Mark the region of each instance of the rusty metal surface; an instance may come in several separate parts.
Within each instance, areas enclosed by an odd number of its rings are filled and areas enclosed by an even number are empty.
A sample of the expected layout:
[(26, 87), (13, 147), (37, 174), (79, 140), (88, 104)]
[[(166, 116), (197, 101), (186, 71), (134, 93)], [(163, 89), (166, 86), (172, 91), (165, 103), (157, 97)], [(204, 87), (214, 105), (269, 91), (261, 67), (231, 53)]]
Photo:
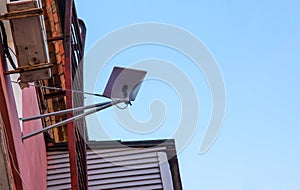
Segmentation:
[[(80, 62), (83, 57), (82, 50), (84, 48), (81, 44), (81, 36), (78, 34), (79, 30), (77, 30), (78, 26), (78, 20), (75, 7), (73, 0), (66, 0), (65, 3), (64, 28), (64, 38), (65, 60), (65, 85), (67, 89), (83, 90), (82, 70), (82, 66), (78, 67)], [(87, 189), (87, 181), (86, 158), (86, 147), (85, 142), (82, 135), (84, 130), (86, 130), (85, 123), (84, 119), (73, 123), (69, 123), (67, 126), (68, 130), (68, 143), (70, 162), (71, 181), (71, 185), (72, 189)], [(73, 96), (72, 92), (66, 92), (66, 109), (83, 105), (83, 95), (79, 94)], [(68, 117), (72, 117), (72, 114), (69, 114)], [(76, 49), (76, 45), (80, 45)]]
[[(25, 1), (21, 2), (8, 3), (7, 6), (9, 12), (7, 13), (18, 17), (16, 18), (10, 18), (10, 24), (12, 29), (12, 33), (16, 55), (18, 66), (21, 70), (19, 79), (23, 82), (32, 82), (43, 79), (47, 79), (51, 77), (51, 69), (48, 67), (40, 67), (40, 65), (44, 64), (48, 65), (49, 61), (49, 57), (47, 47), (46, 33), (42, 15), (43, 11), (39, 6), (37, 2), (33, 1)], [(28, 14), (31, 12), (37, 12), (38, 10), (39, 14), (35, 16)], [(38, 71), (31, 71), (25, 68), (27, 67), (35, 69), (41, 69)], [(25, 17), (27, 13), (29, 16)]]

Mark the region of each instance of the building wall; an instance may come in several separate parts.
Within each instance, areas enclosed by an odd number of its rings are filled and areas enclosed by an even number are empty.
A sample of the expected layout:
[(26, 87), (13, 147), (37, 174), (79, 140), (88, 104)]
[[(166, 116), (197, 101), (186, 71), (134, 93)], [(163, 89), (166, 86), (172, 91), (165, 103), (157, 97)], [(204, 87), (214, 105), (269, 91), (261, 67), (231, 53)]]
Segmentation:
[[(20, 169), (22, 174), (24, 174), (23, 180), (28, 183), (29, 189), (46, 189), (47, 160), (46, 155), (46, 150), (44, 138), (43, 133), (25, 140), (22, 144), (23, 146), (23, 152), (20, 159), (22, 161), (18, 163), (26, 163), (26, 167), (21, 165)], [(37, 100), (36, 91), (34, 87), (23, 89), (22, 95), (23, 105), (23, 117), (27, 117), (35, 115), (39, 115), (40, 113)], [(23, 133), (27, 134), (42, 128), (42, 124), (40, 120), (36, 120), (34, 121), (30, 121), (23, 124)]]
[[(11, 79), (11, 77), (3, 74), (7, 69), (7, 64), (4, 58), (3, 51), (0, 51), (0, 75), (0, 89), (2, 96), (0, 96), (0, 100), (1, 104), (0, 108), (0, 112), (5, 128), (5, 132), (4, 136), (8, 138), (4, 139), (8, 145), (7, 150), (9, 154), (8, 159), (10, 171), (13, 173), (13, 189), (27, 189), (31, 190), (40, 189), (46, 189), (47, 163), (45, 142), (43, 134), (38, 135), (22, 142), (21, 136), (42, 128), (42, 124), (40, 120), (33, 121), (24, 123), (22, 131), (19, 120), (19, 117), (26, 117), (40, 114), (39, 107), (37, 100), (36, 91), (33, 87), (21, 90), (15, 83), (13, 88), (18, 90), (13, 90), (11, 80), (15, 81), (15, 79)], [(5, 12), (6, 2), (5, 0), (0, 0), (1, 8), (1, 14)], [(6, 28), (10, 46), (11, 46), (11, 34), (9, 28), (7, 28), (9, 26), (6, 20)], [(19, 115), (17, 111), (17, 107), (23, 111), (23, 115)], [(15, 96), (21, 101), (16, 101)]]
[[(87, 151), (88, 188), (90, 190), (104, 189), (135, 190), (155, 189), (178, 190), (182, 190), (181, 182), (178, 167), (175, 145), (173, 140), (156, 140), (154, 141), (129, 141), (125, 142), (107, 141), (94, 141), (89, 143), (89, 148)], [(47, 184), (49, 190), (64, 189), (69, 189), (71, 186), (69, 162), (70, 162), (66, 145), (61, 144), (58, 146), (49, 148), (47, 152), (48, 160), (48, 179)]]
[(9, 159), (9, 155), (7, 150), (7, 146), (5, 132), (4, 127), (5, 127), (3, 122), (1, 114), (0, 115), (0, 189), (12, 189), (12, 173), (9, 167), (10, 164)]
[[(48, 42), (48, 46), (50, 61), (53, 65), (52, 72), (52, 77), (47, 80), (43, 80), (43, 85), (57, 87), (65, 89), (65, 75), (64, 71), (65, 67), (64, 58), (64, 48), (62, 39), (63, 35), (61, 20), (58, 5), (56, 0), (42, 0), (42, 4), (44, 12), (44, 18)], [(46, 102), (47, 108), (44, 113), (47, 113), (66, 109), (66, 99), (65, 94), (60, 91), (55, 91), (47, 89), (42, 89), (43, 96), (40, 101)], [(61, 127), (55, 128), (49, 131), (49, 135), (53, 138), (55, 142), (67, 142), (67, 129), (65, 125)], [(44, 119), (47, 126), (51, 125), (66, 119), (65, 116), (60, 115), (54, 116)], [(57, 93), (61, 93), (60, 95)]]
[[(21, 136), (40, 129), (44, 126), (48, 126), (65, 119), (67, 116), (51, 116), (41, 121), (39, 120), (22, 123), (22, 127), (20, 127), (19, 117), (27, 117), (66, 109), (67, 104), (69, 109), (72, 105), (71, 93), (67, 91), (31, 87), (20, 90), (17, 84), (13, 84), (14, 90), (12, 89), (11, 78), (3, 75), (6, 68), (1, 68), (0, 73), (1, 77), (0, 98), (0, 103), (1, 116), (4, 114), (5, 125), (9, 130), (10, 151), (12, 151), (10, 170), (12, 170), (15, 187), (14, 189), (46, 189), (46, 181), (47, 163), (45, 143), (43, 134), (38, 135), (22, 141)], [(38, 85), (62, 88), (71, 88), (72, 75), (71, 64), (71, 51), (64, 52), (64, 48), (70, 51), (73, 47), (70, 41), (63, 39), (72, 39), (71, 31), (65, 29), (64, 31), (69, 31), (63, 34), (63, 21), (65, 17), (59, 18), (59, 11), (61, 7), (57, 5), (58, 0), (38, 0), (44, 11), (44, 19), (47, 36), (48, 46), (50, 61), (53, 65), (52, 72), (52, 76), (50, 79), (37, 81)], [(67, 127), (59, 127), (49, 131), (49, 136), (47, 136), (47, 142), (49, 147), (54, 142), (48, 137), (52, 137), (56, 143), (68, 141), (71, 142), (70, 151), (72, 187), (77, 187), (81, 190), (84, 185), (86, 180), (84, 163), (85, 157), (85, 143), (83, 149), (77, 154), (78, 143), (81, 140), (75, 141), (73, 126), (69, 126), (67, 131)], [(1, 10), (5, 7), (6, 0), (0, 0), (0, 14), (5, 13), (6, 9)], [(60, 1), (67, 7), (72, 7), (72, 0), (68, 1)], [(80, 34), (75, 38), (81, 39), (85, 34), (84, 30), (78, 30)], [(82, 42), (80, 46), (83, 55), (84, 42)], [(9, 33), (9, 24), (6, 22), (7, 33)], [(4, 64), (0, 63), (0, 67), (7, 64), (2, 60)], [(10, 47), (12, 47), (12, 40), (9, 40)], [(68, 132), (73, 135), (68, 136)], [(67, 23), (66, 26), (72, 26)], [(1, 99), (1, 91), (3, 95)], [(78, 21), (76, 16), (75, 21)], [(72, 8), (67, 10), (73, 10)], [(22, 110), (22, 112), (16, 110)]]
[[(9, 118), (3, 122), (5, 122), (6, 131), (10, 131), (10, 134), (7, 135), (10, 141), (9, 151), (15, 153), (10, 157), (12, 163), (16, 160), (16, 164), (11, 166), (11, 170), (18, 170), (18, 173), (20, 173), (21, 178), (14, 176), (14, 182), (22, 180), (23, 189), (46, 189), (46, 176), (47, 172), (46, 170), (47, 166), (46, 153), (44, 138), (42, 134), (39, 135), (26, 140), (23, 143), (21, 137), (22, 136), (21, 129), (19, 123), (16, 106), (10, 81), (9, 77), (3, 75), (3, 69), (1, 66), (0, 70), (1, 78), (1, 89), (4, 95), (4, 101), (1, 102), (2, 106), (1, 115)], [(35, 90), (34, 88), (23, 89), (22, 95), (23, 103), (23, 117), (39, 114), (39, 110), (36, 97)], [(25, 134), (42, 128), (41, 121), (37, 120), (23, 124), (23, 133)], [(0, 65), (3, 65), (2, 61)], [(18, 185), (16, 188), (19, 189)]]

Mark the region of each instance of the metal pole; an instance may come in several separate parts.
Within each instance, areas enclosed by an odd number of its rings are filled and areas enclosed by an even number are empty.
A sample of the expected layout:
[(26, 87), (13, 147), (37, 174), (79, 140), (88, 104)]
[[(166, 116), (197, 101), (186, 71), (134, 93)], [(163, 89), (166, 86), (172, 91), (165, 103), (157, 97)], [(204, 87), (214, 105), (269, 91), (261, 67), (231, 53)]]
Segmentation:
[(77, 111), (81, 111), (87, 109), (89, 109), (97, 107), (103, 106), (107, 104), (109, 104), (112, 102), (110, 101), (102, 103), (101, 103), (85, 106), (79, 107), (63, 110), (50, 113), (34, 116), (29, 117), (25, 118), (20, 118), (21, 121), (25, 122), (29, 121), (43, 118), (57, 115), (61, 115)]
[(81, 114), (75, 116), (67, 119), (65, 120), (52, 125), (36, 131), (32, 133), (22, 136), (22, 141), (26, 139), (36, 135), (44, 132), (48, 130), (59, 126), (64, 125), (70, 122), (77, 120), (81, 118), (97, 112), (105, 109), (112, 106), (120, 103), (125, 101), (118, 100), (120, 101), (112, 101), (105, 105), (98, 107), (94, 109)]

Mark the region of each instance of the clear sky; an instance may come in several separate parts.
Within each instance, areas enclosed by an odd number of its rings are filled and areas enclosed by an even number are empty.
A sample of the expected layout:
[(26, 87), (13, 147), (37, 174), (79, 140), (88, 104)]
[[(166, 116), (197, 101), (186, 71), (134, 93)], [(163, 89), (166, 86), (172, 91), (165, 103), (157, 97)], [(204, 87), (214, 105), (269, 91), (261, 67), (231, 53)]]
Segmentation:
[[(291, 190), (300, 189), (300, 114), (299, 110), (300, 104), (300, 1), (296, 0), (277, 1), (265, 0), (240, 1), (236, 0), (203, 1), (199, 0), (184, 1), (170, 0), (119, 0), (101, 1), (97, 0), (81, 1), (76, 1), (78, 15), (85, 21), (88, 30), (86, 45), (86, 54), (92, 51), (99, 40), (120, 28), (138, 23), (153, 22), (173, 25), (188, 31), (204, 43), (214, 57), (222, 74), (226, 90), (226, 112), (222, 130), (212, 147), (205, 154), (199, 154), (199, 148), (211, 116), (213, 102), (209, 85), (205, 77), (205, 73), (201, 72), (189, 58), (180, 51), (167, 47), (154, 44), (144, 44), (124, 49), (106, 63), (87, 63), (86, 74), (88, 78), (86, 91), (102, 92), (112, 68), (116, 65), (126, 67), (146, 59), (157, 59), (169, 62), (183, 72), (193, 86), (198, 99), (199, 111), (197, 115), (198, 124), (190, 127), (195, 128), (188, 145), (179, 151), (179, 163), (184, 189), (189, 190), (199, 189), (212, 190)], [(150, 79), (145, 81), (137, 98), (132, 107), (128, 108), (137, 121), (146, 122), (152, 117), (148, 107), (155, 99), (164, 104), (155, 104), (153, 114), (163, 114), (162, 123), (150, 132), (138, 133), (120, 125), (112, 109), (101, 112), (96, 119), (89, 116), (88, 125), (91, 139), (101, 140), (105, 139), (116, 139), (127, 140), (171, 138), (178, 127), (182, 114), (196, 114), (192, 111), (181, 112), (181, 93), (168, 81)], [(99, 64), (106, 64), (99, 76), (89, 75), (89, 70)], [(103, 128), (110, 138), (104, 137), (99, 128)], [(165, 70), (165, 76), (179, 77)], [(88, 97), (87, 102), (98, 101)], [(97, 88), (90, 88), (88, 84), (93, 84)], [(101, 57), (106, 52), (98, 52)], [(97, 126), (100, 120), (102, 127)]]

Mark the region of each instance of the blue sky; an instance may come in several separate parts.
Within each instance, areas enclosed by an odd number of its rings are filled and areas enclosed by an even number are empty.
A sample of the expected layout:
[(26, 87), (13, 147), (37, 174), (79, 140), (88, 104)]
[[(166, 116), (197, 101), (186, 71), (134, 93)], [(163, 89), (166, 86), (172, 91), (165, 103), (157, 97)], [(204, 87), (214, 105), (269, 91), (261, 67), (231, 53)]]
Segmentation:
[[(89, 82), (97, 85), (96, 91), (102, 92), (113, 65), (128, 66), (143, 59), (154, 58), (168, 60), (182, 70), (195, 86), (200, 107), (199, 122), (195, 132), (188, 146), (179, 153), (180, 168), (184, 189), (229, 190), (291, 190), (300, 189), (300, 147), (300, 124), (299, 120), (300, 94), (299, 86), (300, 82), (300, 11), (300, 1), (293, 0), (281, 1), (239, 1), (235, 0), (213, 1), (189, 1), (151, 0), (101, 1), (97, 0), (81, 1), (76, 1), (78, 15), (85, 21), (88, 29), (86, 47), (87, 54), (96, 42), (108, 34), (124, 26), (147, 22), (156, 22), (174, 25), (189, 31), (204, 43), (212, 53), (222, 73), (226, 89), (226, 114), (222, 130), (214, 144), (205, 154), (199, 154), (199, 147), (209, 121), (211, 112), (212, 100), (209, 87), (203, 73), (196, 69), (193, 62), (176, 50), (157, 45), (146, 45), (129, 48), (119, 53), (107, 63), (100, 76), (92, 76)], [(146, 134), (137, 134), (125, 129), (114, 119), (113, 110), (107, 110), (97, 115), (111, 139), (133, 140), (138, 139), (154, 139), (171, 137), (180, 119), (180, 98), (174, 89), (166, 83), (154, 80), (149, 80), (143, 85), (136, 101), (130, 110), (137, 120), (145, 121), (151, 117), (148, 108), (150, 103), (156, 99), (160, 99), (164, 104), (166, 111), (166, 118), (162, 125), (154, 132)], [(101, 141), (101, 135), (92, 119), (89, 122), (90, 137)], [(89, 91), (96, 89), (85, 89)]]

